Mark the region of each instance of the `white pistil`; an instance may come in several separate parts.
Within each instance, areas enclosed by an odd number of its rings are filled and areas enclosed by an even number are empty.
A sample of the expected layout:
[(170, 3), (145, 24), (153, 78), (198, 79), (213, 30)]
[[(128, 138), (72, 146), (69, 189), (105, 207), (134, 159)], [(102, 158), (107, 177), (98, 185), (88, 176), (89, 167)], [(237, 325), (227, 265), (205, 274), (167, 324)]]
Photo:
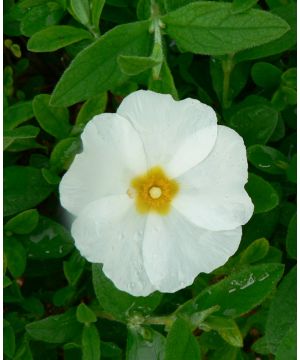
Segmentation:
[(152, 199), (156, 199), (160, 198), (161, 194), (162, 196), (162, 192), (161, 188), (154, 186), (150, 188), (149, 193)]

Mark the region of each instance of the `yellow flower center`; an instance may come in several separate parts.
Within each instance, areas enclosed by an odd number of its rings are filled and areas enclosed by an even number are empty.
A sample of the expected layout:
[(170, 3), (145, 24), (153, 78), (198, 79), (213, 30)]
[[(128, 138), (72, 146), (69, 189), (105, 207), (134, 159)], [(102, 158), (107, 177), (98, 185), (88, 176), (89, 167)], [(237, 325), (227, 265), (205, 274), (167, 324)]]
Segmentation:
[(131, 197), (135, 197), (137, 211), (143, 214), (153, 211), (163, 215), (167, 214), (171, 207), (172, 200), (179, 191), (179, 184), (175, 180), (169, 179), (162, 169), (160, 167), (156, 166), (147, 171), (144, 175), (138, 176), (131, 180), (131, 185), (132, 189), (129, 189), (127, 193)]

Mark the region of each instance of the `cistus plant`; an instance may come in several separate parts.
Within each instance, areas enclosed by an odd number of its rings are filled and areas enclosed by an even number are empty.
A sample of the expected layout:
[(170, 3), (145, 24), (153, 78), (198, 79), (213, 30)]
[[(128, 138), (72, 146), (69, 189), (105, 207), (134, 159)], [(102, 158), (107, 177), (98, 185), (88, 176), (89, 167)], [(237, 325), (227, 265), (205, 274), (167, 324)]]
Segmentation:
[(4, 60), (3, 83), (4, 127), (4, 241), (3, 246), (4, 358), (8, 360), (78, 360), (244, 360), (259, 359), (296, 360), (296, 2), (292, 0), (235, 0), (231, 1), (155, 0), (4, 0)]

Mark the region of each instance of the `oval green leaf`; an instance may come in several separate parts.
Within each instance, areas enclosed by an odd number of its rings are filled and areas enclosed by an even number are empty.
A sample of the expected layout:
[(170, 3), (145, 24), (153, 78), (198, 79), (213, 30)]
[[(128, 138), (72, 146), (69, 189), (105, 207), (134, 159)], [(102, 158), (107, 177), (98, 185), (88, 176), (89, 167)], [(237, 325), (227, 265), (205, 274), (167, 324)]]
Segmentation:
[(178, 318), (173, 324), (169, 333), (168, 333), (166, 345), (166, 351), (165, 360), (187, 360), (185, 359), (194, 360), (200, 360), (200, 349), (198, 343), (196, 339), (193, 335), (192, 330), (189, 325), (185, 320)]
[(54, 106), (66, 106), (71, 105), (79, 101), (88, 99), (100, 93), (108, 90), (120, 84), (126, 80), (127, 76), (122, 73), (118, 66), (117, 59), (119, 55), (124, 55), (147, 56), (150, 45), (151, 37), (148, 31), (149, 25), (148, 21), (139, 22), (121, 25), (116, 27), (104, 34), (101, 38), (78, 54), (55, 87), (51, 101)]
[(252, 310), (264, 301), (267, 296), (271, 293), (283, 274), (284, 266), (281, 264), (260, 264), (249, 267), (237, 273), (234, 273), (216, 284), (208, 287), (204, 290), (194, 299), (189, 301), (177, 309), (177, 313), (190, 315), (196, 312), (204, 310), (216, 305), (220, 305), (220, 310), (213, 314), (233, 318), (235, 318)]
[(279, 198), (278, 194), (271, 184), (265, 180), (261, 177), (254, 174), (249, 174), (248, 182), (245, 187), (246, 190), (251, 198), (254, 205), (254, 213), (256, 214), (270, 211), (274, 208), (279, 204)]
[(66, 25), (53, 25), (35, 33), (29, 40), (27, 44), (28, 51), (37, 52), (52, 52), (74, 43), (80, 41), (84, 39), (88, 39), (92, 37), (90, 33), (86, 30)]
[(56, 138), (61, 139), (67, 137), (70, 131), (71, 127), (69, 123), (69, 114), (68, 109), (64, 108), (53, 107), (49, 103), (51, 97), (47, 94), (40, 94), (35, 97), (33, 101), (33, 108), (34, 114), (40, 126), (48, 133)]
[(50, 316), (44, 319), (30, 323), (31, 324), (26, 325), (26, 330), (29, 335), (34, 339), (40, 341), (57, 344), (58, 343), (64, 343), (71, 340), (75, 339), (80, 334), (82, 326), (77, 320), (75, 314), (75, 309), (71, 309), (63, 314)]
[(69, 253), (73, 248), (73, 240), (70, 233), (60, 224), (44, 216), (40, 216), (39, 222), (37, 226), (33, 232), (28, 237), (24, 238), (24, 242), (26, 245), (29, 257), (33, 259), (42, 260), (59, 258), (63, 257)]
[(166, 15), (161, 20), (167, 25), (165, 30), (170, 37), (173, 38), (181, 49), (195, 53), (209, 55), (223, 55), (232, 53), (263, 44), (280, 37), (289, 30), (289, 25), (281, 18), (265, 11), (252, 9), (246, 12), (235, 14), (232, 11), (232, 4), (219, 2), (208, 1), (192, 3)]
[(107, 311), (114, 315), (118, 319), (125, 320), (135, 311), (143, 312), (147, 314), (152, 312), (158, 305), (161, 299), (161, 293), (156, 292), (146, 297), (136, 297), (129, 294), (116, 288), (112, 282), (103, 273), (101, 265), (97, 264), (92, 264), (93, 281), (94, 289), (98, 300), (101, 306)]
[(82, 360), (100, 360), (101, 353), (100, 348), (100, 338), (99, 333), (96, 326), (92, 324), (89, 325), (84, 327), (82, 335)]
[(27, 210), (19, 214), (11, 219), (6, 223), (4, 227), (5, 231), (10, 231), (15, 233), (16, 234), (28, 234), (34, 230), (38, 223), (39, 219), (39, 214), (37, 210), (35, 209), (30, 209), (32, 210)]
[(278, 112), (271, 107), (261, 104), (255, 104), (257, 105), (246, 106), (239, 110), (234, 113), (231, 117), (229, 121), (229, 125), (240, 134), (243, 138), (245, 142), (246, 146), (257, 144), (265, 144), (269, 140), (275, 129), (278, 121)]
[(247, 150), (247, 156), (250, 163), (260, 170), (267, 173), (277, 175), (284, 174), (289, 165), (287, 157), (277, 149), (268, 146), (260, 145), (252, 145)]
[(48, 197), (53, 190), (53, 187), (46, 182), (40, 170), (32, 167), (14, 166), (4, 168), (4, 216), (12, 215), (30, 208), (34, 207)]

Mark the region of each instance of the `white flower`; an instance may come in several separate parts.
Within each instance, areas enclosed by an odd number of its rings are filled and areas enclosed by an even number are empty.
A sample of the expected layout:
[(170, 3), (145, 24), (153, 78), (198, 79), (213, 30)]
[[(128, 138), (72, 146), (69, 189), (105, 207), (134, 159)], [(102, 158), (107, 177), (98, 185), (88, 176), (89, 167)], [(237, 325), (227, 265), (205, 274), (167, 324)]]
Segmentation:
[(140, 90), (129, 95), (123, 101), (115, 114), (107, 113), (95, 116), (87, 125), (82, 135), (83, 152), (76, 156), (70, 168), (64, 176), (60, 185), (60, 197), (62, 205), (76, 217), (72, 227), (72, 235), (81, 254), (91, 262), (104, 264), (103, 271), (113, 282), (120, 289), (137, 296), (145, 296), (156, 290), (163, 292), (174, 292), (191, 284), (196, 276), (201, 272), (209, 273), (226, 262), (229, 257), (237, 250), (242, 234), (241, 226), (249, 220), (253, 212), (253, 205), (244, 188), (247, 178), (246, 150), (242, 139), (234, 130), (224, 126), (217, 126), (216, 115), (212, 108), (194, 99), (174, 101), (171, 96)]

